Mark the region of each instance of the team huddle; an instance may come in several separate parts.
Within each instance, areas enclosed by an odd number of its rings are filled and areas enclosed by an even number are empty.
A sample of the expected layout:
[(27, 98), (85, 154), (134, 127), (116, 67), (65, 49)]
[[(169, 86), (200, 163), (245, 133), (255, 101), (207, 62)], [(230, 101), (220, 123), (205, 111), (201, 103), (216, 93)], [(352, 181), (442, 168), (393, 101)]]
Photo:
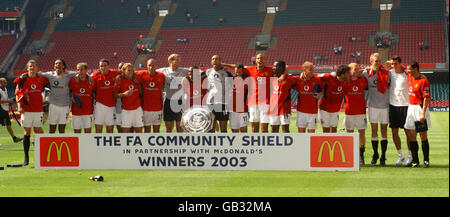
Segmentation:
[[(24, 165), (28, 165), (31, 129), (36, 133), (43, 133), (42, 126), (44, 119), (44, 106), (48, 101), (48, 120), (51, 133), (64, 133), (71, 112), (72, 116), (72, 127), (75, 133), (91, 133), (91, 125), (95, 125), (95, 133), (102, 133), (104, 125), (107, 133), (113, 133), (116, 125), (118, 132), (128, 133), (132, 132), (141, 133), (160, 132), (160, 125), (164, 120), (166, 132), (182, 132), (181, 119), (184, 112), (193, 107), (205, 107), (214, 114), (214, 126), (211, 131), (227, 132), (229, 122), (232, 132), (246, 132), (250, 121), (252, 132), (269, 132), (269, 124), (273, 133), (290, 132), (292, 91), (298, 91), (296, 123), (299, 133), (314, 133), (319, 122), (326, 133), (337, 133), (339, 114), (343, 100), (345, 107), (343, 126), (348, 133), (358, 129), (360, 141), (360, 164), (364, 164), (366, 117), (366, 106), (372, 131), (372, 147), (374, 151), (371, 163), (375, 165), (379, 159), (381, 165), (385, 165), (387, 145), (387, 125), (392, 129), (393, 140), (398, 152), (398, 158), (396, 165), (419, 167), (417, 133), (420, 134), (424, 158), (423, 167), (429, 167), (429, 146), (426, 132), (430, 125), (428, 106), (430, 102), (430, 87), (428, 81), (419, 71), (419, 64), (415, 61), (406, 66), (402, 65), (400, 57), (393, 57), (383, 65), (378, 52), (370, 56), (370, 66), (364, 69), (357, 64), (339, 65), (335, 72), (315, 74), (313, 62), (305, 62), (302, 66), (302, 73), (297, 76), (288, 75), (288, 67), (284, 61), (277, 61), (271, 66), (266, 66), (264, 54), (258, 54), (255, 59), (256, 64), (251, 66), (223, 63), (219, 55), (214, 55), (211, 59), (211, 68), (201, 71), (196, 67), (180, 68), (180, 56), (174, 53), (168, 57), (169, 67), (159, 68), (157, 60), (149, 58), (146, 70), (136, 70), (131, 63), (120, 63), (117, 70), (111, 68), (107, 59), (100, 59), (98, 70), (89, 75), (87, 63), (77, 63), (76, 71), (66, 71), (66, 63), (61, 59), (55, 60), (54, 71), (42, 73), (38, 71), (37, 63), (31, 59), (27, 64), (27, 72), (15, 79), (16, 89), (16, 99), (24, 130), (23, 140), (25, 156)], [(405, 159), (401, 148), (401, 142), (398, 131), (399, 127), (405, 130), (409, 152)], [(43, 99), (43, 91), (46, 86), (50, 87), (49, 95)], [(379, 142), (381, 147), (381, 154), (377, 153)], [(367, 100), (365, 90), (369, 90)], [(377, 135), (380, 127), (381, 137)]]

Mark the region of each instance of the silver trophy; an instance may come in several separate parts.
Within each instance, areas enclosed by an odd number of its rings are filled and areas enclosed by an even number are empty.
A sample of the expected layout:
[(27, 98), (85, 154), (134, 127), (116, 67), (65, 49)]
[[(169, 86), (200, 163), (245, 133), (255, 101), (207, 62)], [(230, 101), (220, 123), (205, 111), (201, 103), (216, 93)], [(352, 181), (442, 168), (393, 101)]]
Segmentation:
[(182, 128), (187, 132), (198, 133), (202, 133), (211, 131), (213, 128), (214, 114), (207, 108), (209, 107), (192, 107), (182, 113), (181, 124)]

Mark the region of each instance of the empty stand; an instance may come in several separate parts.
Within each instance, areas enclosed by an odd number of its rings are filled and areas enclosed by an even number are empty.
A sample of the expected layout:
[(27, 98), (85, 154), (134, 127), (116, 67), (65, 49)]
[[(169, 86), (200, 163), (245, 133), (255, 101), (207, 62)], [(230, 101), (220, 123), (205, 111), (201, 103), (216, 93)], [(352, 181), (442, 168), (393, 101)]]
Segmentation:
[[(445, 63), (445, 41), (444, 22), (406, 22), (404, 23), (391, 23), (391, 32), (395, 34), (399, 34), (399, 41), (398, 45), (392, 46), (391, 55), (400, 55), (405, 63), (414, 60), (418, 61), (420, 63)], [(429, 43), (430, 49), (420, 50), (418, 44), (421, 41), (425, 41), (426, 39)]]
[(400, 0), (400, 8), (393, 8), (391, 11), (391, 23), (394, 22), (429, 22), (444, 21), (445, 9), (445, 1), (441, 0)]
[[(111, 67), (115, 69), (120, 61), (133, 63), (137, 54), (136, 50), (132, 46), (139, 34), (147, 34), (148, 30), (122, 30), (120, 31), (73, 31), (55, 32), (49, 40), (55, 42), (55, 45), (50, 53), (40, 56), (38, 65), (41, 69), (52, 70), (55, 59), (62, 58), (66, 61), (69, 69), (75, 69), (77, 62), (87, 62), (90, 68), (96, 69), (98, 66), (98, 60), (102, 58), (110, 59)], [(114, 52), (118, 53), (117, 58), (112, 57)]]
[[(272, 37), (278, 37), (277, 47), (274, 49), (269, 48), (266, 52), (267, 59), (270, 63), (279, 59), (284, 60), (291, 65), (300, 65), (306, 61), (311, 61), (316, 64), (331, 65), (355, 62), (357, 58), (352, 58), (350, 54), (357, 51), (361, 51), (361, 63), (368, 64), (369, 57), (371, 53), (376, 52), (376, 47), (368, 45), (368, 35), (377, 31), (379, 24), (347, 24), (325, 25), (308, 25), (286, 26), (274, 26), (272, 30)], [(334, 45), (340, 45), (344, 48), (342, 55), (335, 55), (333, 49)], [(314, 57), (320, 55), (329, 57), (328, 61), (315, 61)], [(364, 41), (349, 42), (348, 38), (353, 36), (364, 38)]]
[[(210, 1), (172, 1), (179, 5), (177, 5), (177, 9), (174, 14), (167, 16), (162, 27), (163, 28), (187, 28), (210, 27), (222, 27), (245, 26), (259, 26), (263, 25), (265, 13), (258, 12), (258, 6), (261, 0), (247, 0), (244, 2), (237, 0), (227, 0), (225, 1), (218, 1), (213, 7)], [(198, 17), (192, 24), (186, 19), (185, 12), (186, 8), (193, 16), (198, 15)], [(219, 18), (225, 18), (225, 22), (219, 23)]]
[[(187, 30), (185, 29), (162, 29), (158, 35), (157, 40), (163, 40), (159, 51), (148, 56), (156, 58), (159, 61), (158, 66), (168, 66), (167, 57), (173, 53), (177, 53), (181, 55), (181, 61), (183, 66), (210, 66), (210, 58), (216, 54), (222, 57), (223, 62), (230, 63), (240, 62), (246, 65), (248, 64), (255, 51), (247, 47), (249, 39), (261, 30), (261, 27), (227, 27), (225, 28), (195, 28)], [(178, 43), (175, 41), (179, 38), (186, 38), (190, 41), (187, 43)]]
[(286, 10), (277, 13), (274, 25), (278, 26), (281, 25), (299, 25), (322, 24), (348, 24), (353, 23), (357, 24), (364, 23), (379, 23), (379, 10), (372, 8), (372, 1), (350, 0), (341, 1), (329, 0), (304, 0), (300, 1), (296, 0), (289, 0), (287, 3)]
[(4, 36), (0, 36), (0, 62), (2, 61), (4, 57), (8, 54), (9, 50), (11, 49), (14, 44), (14, 43), (16, 40), (15, 36), (6, 35)]

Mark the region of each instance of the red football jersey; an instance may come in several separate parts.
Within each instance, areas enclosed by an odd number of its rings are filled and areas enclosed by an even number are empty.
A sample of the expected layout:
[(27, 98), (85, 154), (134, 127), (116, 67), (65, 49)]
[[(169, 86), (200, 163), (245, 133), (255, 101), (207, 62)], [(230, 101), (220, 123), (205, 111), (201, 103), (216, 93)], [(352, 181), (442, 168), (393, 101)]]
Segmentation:
[(316, 114), (318, 109), (317, 99), (313, 97), (313, 93), (315, 85), (319, 85), (323, 91), (323, 84), (321, 80), (315, 74), (310, 80), (306, 81), (300, 80), (300, 76), (296, 76), (296, 78), (297, 84), (296, 89), (298, 93), (297, 107), (297, 111), (299, 111), (303, 113)]
[(416, 79), (412, 76), (410, 76), (408, 72), (409, 89), (409, 93), (408, 91), (409, 96), (409, 100), (411, 105), (422, 105), (423, 103), (423, 99), (426, 98), (431, 98), (430, 90), (430, 86), (428, 80), (425, 78), (420, 78)]
[(236, 75), (234, 75), (233, 81), (232, 85), (233, 85), (232, 93), (232, 97), (230, 100), (230, 107), (233, 112), (238, 113), (244, 113), (248, 112), (247, 100), (248, 92), (248, 83), (247, 85), (248, 80), (244, 79), (241, 77), (236, 77)]
[(272, 92), (271, 92), (269, 108), (269, 115), (272, 116), (277, 116), (285, 114), (290, 114), (291, 112), (291, 92), (290, 94), (291, 88), (293, 88), (296, 84), (296, 79), (291, 76), (288, 75), (283, 81), (279, 82), (278, 79), (279, 78), (271, 79)]
[(344, 82), (340, 82), (337, 78), (333, 76), (329, 73), (325, 73), (318, 76), (321, 79), (324, 84), (324, 94), (322, 97), (319, 102), (319, 108), (330, 113), (339, 112), (345, 94), (344, 89)]
[(361, 115), (366, 113), (366, 104), (364, 92), (367, 87), (368, 89), (368, 83), (366, 78), (364, 77), (358, 77), (358, 79), (354, 81), (350, 80), (347, 82), (345, 82), (344, 91), (345, 89), (345, 114), (348, 115)]
[(110, 107), (114, 107), (116, 103), (116, 99), (114, 97), (114, 89), (115, 79), (119, 72), (111, 69), (107, 75), (105, 75), (99, 72), (94, 72), (92, 76), (93, 81), (94, 79), (95, 85), (95, 97), (96, 101), (101, 103), (106, 106)]
[[(244, 73), (251, 77), (245, 78), (249, 80), (250, 89), (248, 95), (248, 105), (250, 106), (264, 104), (269, 104), (270, 90), (270, 79), (273, 75), (273, 69), (269, 67), (265, 67), (261, 70), (257, 70), (257, 66), (248, 66), (244, 71)], [(264, 90), (265, 87), (265, 92)]]
[[(42, 112), (43, 110), (43, 100), (42, 91), (45, 85), (49, 83), (48, 79), (44, 77), (41, 76), (37, 76), (33, 78), (27, 77), (21, 88), (20, 92), (24, 93), (24, 97), (26, 97), (27, 103), (27, 105), (23, 104), (22, 103), (22, 108), (23, 108), (25, 112)], [(19, 84), (21, 78), (17, 77), (14, 81), (15, 84)], [(19, 91), (17, 86), (16, 91)]]
[(119, 84), (116, 83), (114, 87), (114, 91), (117, 93), (123, 93), (131, 89), (132, 93), (132, 94), (128, 96), (124, 96), (121, 98), (122, 104), (122, 109), (129, 110), (134, 110), (140, 107), (141, 106), (141, 102), (139, 93), (139, 89), (138, 84), (133, 81), (134, 80), (129, 80), (125, 78), (121, 78)]
[(87, 80), (79, 80), (77, 83), (74, 76), (70, 81), (69, 86), (69, 88), (73, 95), (75, 95), (81, 100), (82, 104), (81, 108), (80, 108), (74, 103), (72, 103), (71, 107), (73, 116), (74, 115), (79, 115), (77, 116), (85, 115), (89, 115), (93, 114), (93, 103), (92, 94), (95, 88), (94, 84), (92, 84)]
[(187, 78), (183, 78), (182, 87), (183, 90), (186, 95), (187, 98), (185, 104), (185, 108), (186, 110), (190, 108), (195, 105), (197, 106), (206, 105), (206, 96), (208, 91), (209, 90), (205, 88), (201, 88), (206, 86), (206, 77), (202, 74), (201, 80), (196, 82), (195, 85), (193, 81), (189, 81)]
[(150, 75), (147, 70), (143, 71), (137, 72), (137, 77), (143, 88), (143, 103), (142, 101), (144, 111), (161, 111), (163, 107), (162, 94), (162, 88), (165, 81), (165, 77), (163, 73), (158, 72), (153, 76)]

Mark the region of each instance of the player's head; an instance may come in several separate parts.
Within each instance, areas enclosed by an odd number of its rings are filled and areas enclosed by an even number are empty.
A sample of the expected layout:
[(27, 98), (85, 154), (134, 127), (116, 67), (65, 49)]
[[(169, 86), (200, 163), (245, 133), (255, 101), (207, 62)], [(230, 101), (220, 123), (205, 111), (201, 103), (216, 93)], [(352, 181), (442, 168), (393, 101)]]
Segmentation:
[(66, 64), (64, 60), (60, 58), (56, 60), (55, 59), (54, 66), (54, 70), (58, 72), (61, 72), (65, 70), (66, 68)]
[(314, 73), (314, 66), (312, 62), (307, 61), (305, 62), (304, 62), (302, 66), (303, 72), (307, 78), (308, 79), (312, 77)]
[(125, 76), (129, 78), (132, 78), (134, 74), (134, 68), (132, 64), (130, 63), (126, 63), (121, 67), (123, 68), (121, 68)]
[(373, 53), (370, 57), (370, 62), (372, 69), (379, 69), (379, 68), (381, 65), (381, 59), (379, 53)]
[(419, 63), (417, 61), (414, 61), (410, 62), (407, 66), (407, 71), (410, 75), (414, 77), (418, 77), (420, 74), (420, 70)]
[(220, 68), (222, 65), (222, 61), (220, 56), (218, 55), (214, 55), (213, 57), (212, 55), (211, 61), (211, 65), (215, 68)]
[(402, 61), (401, 57), (397, 56), (393, 56), (391, 59), (392, 66), (396, 69), (400, 69), (401, 67)]
[(120, 73), (123, 73), (122, 68), (122, 66), (126, 63), (124, 62), (120, 62), (118, 65), (118, 69)]
[(109, 64), (110, 64), (109, 60), (105, 59), (100, 59), (99, 64), (99, 68), (102, 73), (107, 73), (109, 70)]
[(255, 58), (256, 62), (256, 65), (259, 66), (264, 67), (265, 65), (266, 58), (265, 57), (263, 53), (258, 53), (260, 54), (257, 54)]
[(275, 62), (274, 61), (273, 67), (273, 71), (275, 76), (279, 77), (280, 76), (286, 72), (286, 63), (284, 61), (280, 60), (279, 60)]
[(348, 65), (350, 68), (350, 76), (353, 77), (358, 77), (360, 74), (362, 72), (360, 67), (359, 64), (355, 63), (351, 63)]
[(196, 66), (192, 66), (188, 68), (188, 73), (187, 75), (188, 79), (192, 81), (194, 77), (198, 78), (201, 76), (194, 76), (194, 72), (195, 74), (197, 70), (198, 72), (198, 67)]
[(347, 65), (342, 64), (340, 65), (339, 65), (336, 71), (336, 74), (339, 81), (348, 81), (350, 74), (350, 67)]
[(171, 54), (168, 58), (168, 62), (170, 66), (170, 67), (174, 68), (178, 68), (180, 64), (180, 55), (178, 54)]
[(79, 75), (86, 75), (87, 73), (88, 67), (87, 63), (83, 62), (81, 62), (76, 65), (76, 70)]
[(27, 71), (30, 73), (36, 73), (38, 71), (37, 62), (34, 60), (29, 60), (26, 65), (27, 67)]
[(7, 80), (3, 77), (1, 77), (0, 80), (0, 87), (4, 88), (4, 86), (5, 88), (7, 84)]
[(148, 72), (150, 72), (154, 73), (156, 71), (157, 67), (157, 63), (156, 59), (152, 58), (148, 60), (147, 63), (147, 68)]
[(239, 63), (237, 65), (236, 63), (235, 70), (234, 68), (236, 76), (239, 77), (244, 77), (245, 73), (244, 75), (244, 65)]

